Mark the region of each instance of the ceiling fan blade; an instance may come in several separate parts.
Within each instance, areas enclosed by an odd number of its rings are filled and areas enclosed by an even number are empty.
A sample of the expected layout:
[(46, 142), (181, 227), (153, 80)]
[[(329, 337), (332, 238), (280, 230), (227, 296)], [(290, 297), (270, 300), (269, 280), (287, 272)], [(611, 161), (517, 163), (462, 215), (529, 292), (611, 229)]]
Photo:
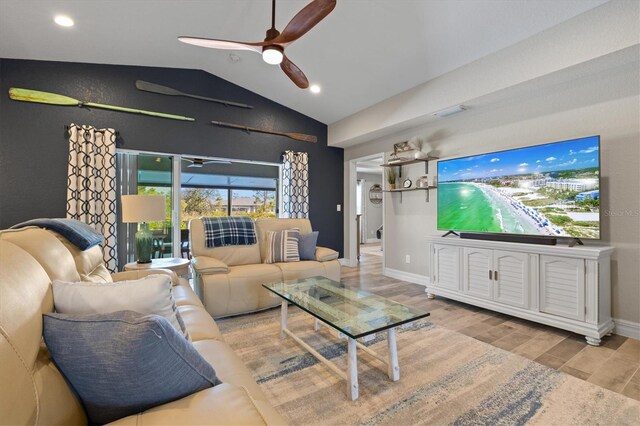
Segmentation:
[(258, 53), (262, 52), (262, 46), (269, 44), (264, 42), (249, 43), (232, 41), (215, 39), (200, 38), (196, 37), (180, 36), (178, 40), (185, 43), (202, 47), (227, 50), (245, 50), (254, 51)]
[(284, 55), (283, 60), (280, 65), (281, 68), (285, 73), (299, 88), (304, 89), (308, 88), (309, 82), (305, 75), (294, 63), (290, 61), (286, 55)]
[(280, 35), (273, 40), (274, 43), (288, 44), (296, 40), (306, 33), (328, 15), (336, 7), (336, 0), (314, 0), (306, 6), (292, 18)]

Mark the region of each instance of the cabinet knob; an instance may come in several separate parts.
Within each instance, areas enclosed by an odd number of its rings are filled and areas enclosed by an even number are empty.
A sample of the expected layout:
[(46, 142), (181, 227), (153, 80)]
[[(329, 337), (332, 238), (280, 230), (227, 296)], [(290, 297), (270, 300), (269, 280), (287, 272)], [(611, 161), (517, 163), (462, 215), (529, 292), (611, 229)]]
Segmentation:
[(492, 272), (493, 271), (489, 270), (489, 280), (492, 280)]

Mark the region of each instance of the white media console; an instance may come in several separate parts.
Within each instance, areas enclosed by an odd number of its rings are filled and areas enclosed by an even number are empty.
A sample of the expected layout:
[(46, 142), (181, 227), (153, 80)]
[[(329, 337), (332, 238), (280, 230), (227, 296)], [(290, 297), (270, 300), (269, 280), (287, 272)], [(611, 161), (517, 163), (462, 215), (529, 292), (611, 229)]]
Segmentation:
[(426, 290), (429, 295), (436, 295), (585, 335), (588, 344), (599, 346), (601, 337), (613, 331), (614, 323), (611, 318), (610, 258), (613, 251), (613, 247), (595, 246), (568, 247), (454, 238), (429, 237), (430, 281)]

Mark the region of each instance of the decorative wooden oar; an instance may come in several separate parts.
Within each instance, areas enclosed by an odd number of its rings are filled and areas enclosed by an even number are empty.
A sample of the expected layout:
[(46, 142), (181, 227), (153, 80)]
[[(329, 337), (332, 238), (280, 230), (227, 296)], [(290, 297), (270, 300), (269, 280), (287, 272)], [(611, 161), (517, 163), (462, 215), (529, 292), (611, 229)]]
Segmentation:
[(245, 104), (201, 96), (185, 93), (172, 88), (140, 80), (137, 80), (135, 84), (137, 89), (153, 93), (174, 96), (182, 96), (202, 100), (218, 103), (228, 106), (232, 106), (250, 109), (254, 108), (253, 106)]
[(308, 142), (317, 143), (317, 137), (313, 135), (308, 135), (299, 133), (285, 132), (281, 132), (273, 131), (257, 128), (241, 125), (230, 123), (215, 121), (211, 121), (211, 124), (218, 125), (218, 126), (242, 130), (246, 131), (248, 133), (252, 131), (257, 132), (276, 135), (284, 136), (293, 139)]
[(9, 97), (13, 100), (58, 105), (86, 107), (92, 107), (111, 110), (139, 114), (184, 121), (195, 121), (195, 119), (190, 117), (150, 111), (124, 107), (80, 101), (76, 99), (62, 95), (46, 92), (17, 88), (9, 88)]

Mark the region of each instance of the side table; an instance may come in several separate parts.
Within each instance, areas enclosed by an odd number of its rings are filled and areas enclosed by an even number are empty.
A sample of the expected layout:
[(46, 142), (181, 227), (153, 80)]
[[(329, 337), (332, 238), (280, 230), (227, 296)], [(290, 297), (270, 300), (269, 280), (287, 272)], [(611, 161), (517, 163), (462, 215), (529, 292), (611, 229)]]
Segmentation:
[(159, 259), (152, 259), (151, 263), (140, 264), (136, 262), (127, 263), (124, 268), (125, 271), (153, 269), (168, 269), (174, 271), (180, 277), (188, 275), (190, 262), (188, 259), (180, 258), (161, 258)]

